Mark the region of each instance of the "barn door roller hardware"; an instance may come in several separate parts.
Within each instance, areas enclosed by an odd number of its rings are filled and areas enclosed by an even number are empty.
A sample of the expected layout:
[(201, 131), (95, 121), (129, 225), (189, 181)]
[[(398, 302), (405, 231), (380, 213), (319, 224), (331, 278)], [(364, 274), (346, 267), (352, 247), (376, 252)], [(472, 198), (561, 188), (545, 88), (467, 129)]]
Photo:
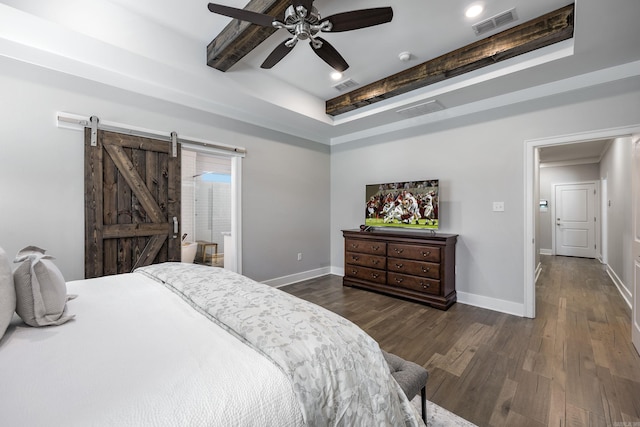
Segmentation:
[(178, 153), (178, 143), (191, 145), (190, 149), (199, 149), (207, 151), (214, 151), (218, 153), (235, 157), (245, 157), (246, 153), (246, 149), (242, 147), (238, 147), (210, 141), (190, 137), (183, 135), (178, 138), (177, 132), (168, 132), (143, 128), (131, 125), (103, 120), (99, 120), (97, 116), (84, 116), (76, 114), (63, 112), (57, 112), (56, 118), (58, 128), (62, 128), (81, 131), (84, 132), (85, 128), (91, 128), (91, 146), (97, 146), (97, 135), (98, 129), (108, 131), (122, 133), (135, 136), (154, 139), (171, 143), (172, 147), (171, 153), (173, 157), (177, 157)]
[(99, 120), (97, 116), (91, 116), (90, 118), (91, 130), (91, 144), (92, 148), (97, 146), (97, 142), (98, 126)]
[(174, 130), (170, 135), (171, 136), (172, 150), (172, 157), (177, 157), (177, 134)]

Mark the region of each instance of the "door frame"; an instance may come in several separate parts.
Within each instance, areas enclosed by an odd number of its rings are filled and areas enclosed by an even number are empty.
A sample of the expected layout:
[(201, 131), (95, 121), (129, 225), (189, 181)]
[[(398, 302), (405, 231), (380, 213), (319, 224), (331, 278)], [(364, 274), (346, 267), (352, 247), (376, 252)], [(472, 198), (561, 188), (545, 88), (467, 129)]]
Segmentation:
[(599, 259), (602, 264), (607, 265), (608, 263), (608, 187), (608, 177), (603, 177), (600, 181), (600, 229), (601, 231), (600, 236)]
[(188, 143), (182, 143), (182, 149), (194, 152), (199, 152), (203, 154), (221, 157), (226, 157), (230, 159), (231, 163), (231, 235), (235, 261), (229, 270), (242, 274), (242, 160), (243, 156), (230, 154), (205, 146)]
[(525, 196), (524, 205), (525, 209), (524, 220), (524, 284), (523, 317), (535, 318), (536, 309), (535, 304), (535, 279), (536, 267), (535, 263), (537, 243), (535, 239), (536, 233), (536, 223), (537, 213), (535, 209), (539, 209), (539, 201), (534, 200), (535, 190), (535, 182), (536, 172), (539, 168), (539, 160), (536, 155), (537, 149), (547, 146), (562, 145), (582, 142), (590, 140), (603, 139), (608, 139), (631, 136), (640, 132), (640, 124), (628, 126), (583, 132), (537, 139), (525, 140), (524, 160), (524, 192)]
[(632, 162), (632, 226), (632, 248), (631, 252), (632, 270), (632, 278), (633, 282), (632, 286), (633, 292), (631, 299), (632, 310), (631, 317), (631, 336), (632, 344), (640, 356), (640, 257), (640, 250), (637, 243), (640, 212), (640, 169), (638, 165), (640, 164), (640, 135), (636, 133), (631, 137), (633, 161)]
[(593, 202), (594, 204), (593, 208), (596, 221), (594, 221), (594, 233), (593, 237), (596, 248), (594, 251), (594, 258), (597, 258), (598, 236), (597, 227), (599, 223), (598, 218), (599, 218), (598, 201), (596, 199), (598, 188), (598, 182), (594, 180), (589, 180), (589, 181), (562, 183), (555, 183), (552, 185), (553, 191), (552, 190), (554, 200), (551, 211), (552, 220), (552, 254), (557, 256), (556, 236), (557, 238), (556, 228), (553, 224), (555, 224), (555, 220), (552, 219), (557, 217), (556, 209), (557, 205), (557, 189), (559, 186), (572, 185), (592, 184), (596, 192)]

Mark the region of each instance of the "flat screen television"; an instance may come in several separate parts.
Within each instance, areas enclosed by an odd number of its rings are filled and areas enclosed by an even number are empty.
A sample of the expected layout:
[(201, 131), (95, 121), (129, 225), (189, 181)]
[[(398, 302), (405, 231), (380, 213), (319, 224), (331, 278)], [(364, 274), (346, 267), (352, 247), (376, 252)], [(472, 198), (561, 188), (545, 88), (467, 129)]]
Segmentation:
[(439, 179), (377, 184), (366, 185), (365, 225), (372, 227), (394, 227), (437, 230), (439, 226)]

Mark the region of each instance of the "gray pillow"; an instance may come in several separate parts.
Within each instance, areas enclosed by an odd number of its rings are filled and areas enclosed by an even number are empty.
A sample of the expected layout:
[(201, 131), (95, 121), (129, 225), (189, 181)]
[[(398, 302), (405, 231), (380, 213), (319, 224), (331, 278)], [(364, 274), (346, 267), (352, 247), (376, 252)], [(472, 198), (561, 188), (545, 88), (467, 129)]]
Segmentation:
[(11, 320), (16, 308), (16, 296), (10, 263), (5, 251), (0, 246), (0, 339), (3, 336)]
[(16, 311), (26, 324), (33, 326), (46, 326), (63, 324), (75, 316), (66, 316), (66, 308), (67, 294), (66, 283), (61, 273), (52, 261), (53, 257), (46, 255), (44, 250), (31, 246), (19, 251), (14, 261), (20, 264), (13, 274), (17, 299)]

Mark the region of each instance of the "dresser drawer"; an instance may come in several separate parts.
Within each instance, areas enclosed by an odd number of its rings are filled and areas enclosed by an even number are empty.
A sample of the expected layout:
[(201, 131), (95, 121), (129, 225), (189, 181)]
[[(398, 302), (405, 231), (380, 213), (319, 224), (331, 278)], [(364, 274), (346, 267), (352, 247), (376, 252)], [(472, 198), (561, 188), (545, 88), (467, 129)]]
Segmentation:
[(345, 259), (345, 263), (348, 264), (381, 269), (383, 270), (386, 269), (386, 257), (384, 256), (371, 255), (362, 253), (350, 252), (346, 252)]
[(345, 239), (345, 247), (346, 251), (351, 252), (355, 252), (371, 254), (385, 256), (386, 254), (387, 245), (386, 242), (372, 241), (352, 239)]
[(438, 295), (440, 292), (440, 281), (436, 280), (401, 274), (388, 272), (388, 284), (424, 293)]
[(389, 243), (388, 246), (388, 256), (409, 259), (433, 262), (440, 262), (440, 248), (438, 247), (423, 246)]
[(382, 270), (378, 270), (370, 268), (353, 265), (346, 265), (345, 270), (345, 276), (358, 279), (381, 284), (386, 284), (386, 272)]
[(388, 271), (401, 273), (423, 277), (438, 279), (440, 279), (440, 264), (435, 263), (415, 261), (406, 259), (396, 258), (389, 258), (387, 264)]

